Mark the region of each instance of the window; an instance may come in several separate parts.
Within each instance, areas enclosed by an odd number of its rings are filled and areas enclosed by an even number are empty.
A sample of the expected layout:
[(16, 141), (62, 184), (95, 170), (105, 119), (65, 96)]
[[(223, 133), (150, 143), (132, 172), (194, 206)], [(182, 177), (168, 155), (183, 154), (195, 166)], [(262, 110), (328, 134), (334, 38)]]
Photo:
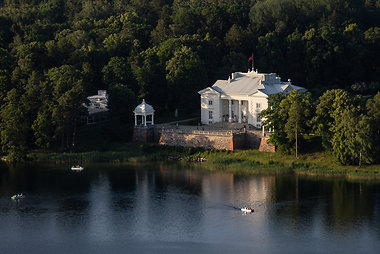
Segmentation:
[(213, 101), (211, 100), (209, 100), (208, 103), (208, 105), (213, 105)]
[(260, 123), (261, 122), (261, 118), (257, 117), (257, 123)]
[(209, 111), (209, 119), (213, 119), (213, 111)]
[(231, 104), (234, 105), (234, 101), (232, 100), (231, 99)]
[(261, 103), (256, 103), (256, 108), (259, 109), (261, 108)]

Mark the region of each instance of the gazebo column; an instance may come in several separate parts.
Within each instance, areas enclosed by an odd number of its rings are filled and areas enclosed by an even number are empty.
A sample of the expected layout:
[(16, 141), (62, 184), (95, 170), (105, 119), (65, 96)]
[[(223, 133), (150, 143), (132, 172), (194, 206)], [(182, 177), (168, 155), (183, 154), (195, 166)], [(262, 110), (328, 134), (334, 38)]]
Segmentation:
[(137, 117), (136, 113), (134, 114), (135, 118), (135, 126), (137, 126)]
[(229, 101), (229, 117), (228, 121), (231, 122), (232, 122), (232, 106), (231, 99), (227, 100)]
[(241, 100), (238, 100), (239, 105), (238, 106), (238, 122), (241, 123)]
[(143, 117), (144, 121), (144, 126), (147, 126), (146, 121), (146, 117), (147, 117), (145, 113)]
[(151, 124), (154, 125), (154, 114), (152, 114), (152, 120)]

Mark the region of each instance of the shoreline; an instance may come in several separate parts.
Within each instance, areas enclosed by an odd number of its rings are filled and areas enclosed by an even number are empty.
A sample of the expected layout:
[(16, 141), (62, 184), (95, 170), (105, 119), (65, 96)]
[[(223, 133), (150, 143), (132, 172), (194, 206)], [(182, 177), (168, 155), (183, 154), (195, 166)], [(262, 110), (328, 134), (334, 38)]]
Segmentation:
[[(264, 174), (292, 174), (312, 176), (335, 177), (344, 177), (348, 179), (373, 180), (380, 181), (380, 165), (365, 165), (360, 168), (357, 166), (346, 166), (340, 165), (330, 156), (324, 153), (302, 154), (298, 160), (294, 156), (275, 153), (270, 153), (260, 152), (256, 150), (238, 150), (234, 151), (218, 150), (209, 150), (197, 148), (162, 146), (155, 144), (145, 144), (127, 143), (113, 150), (103, 151), (72, 152), (52, 153), (40, 152), (30, 153), (28, 156), (28, 161), (33, 162), (45, 162), (58, 164), (71, 163), (69, 164), (104, 163), (133, 163), (178, 161), (176, 163), (185, 163), (190, 166), (195, 165), (206, 170), (215, 171), (227, 171), (235, 173)], [(199, 163), (200, 157), (203, 161)]]

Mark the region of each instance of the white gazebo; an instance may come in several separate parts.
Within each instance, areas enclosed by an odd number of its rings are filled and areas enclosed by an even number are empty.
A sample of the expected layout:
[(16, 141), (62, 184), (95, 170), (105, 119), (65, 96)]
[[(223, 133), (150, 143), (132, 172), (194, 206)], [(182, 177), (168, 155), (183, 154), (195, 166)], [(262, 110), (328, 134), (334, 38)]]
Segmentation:
[[(138, 116), (142, 116), (141, 125), (146, 126), (149, 124), (154, 125), (154, 113), (155, 111), (152, 106), (146, 103), (144, 99), (143, 99), (142, 103), (136, 107), (134, 111), (135, 119), (135, 126), (138, 126)], [(149, 122), (148, 117), (149, 116), (151, 116), (151, 120)]]

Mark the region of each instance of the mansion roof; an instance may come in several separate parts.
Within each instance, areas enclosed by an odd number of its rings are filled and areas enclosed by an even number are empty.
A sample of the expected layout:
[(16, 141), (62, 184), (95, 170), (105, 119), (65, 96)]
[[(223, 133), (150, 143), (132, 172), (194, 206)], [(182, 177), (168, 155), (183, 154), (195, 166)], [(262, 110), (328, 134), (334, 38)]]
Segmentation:
[(227, 80), (217, 80), (214, 85), (209, 88), (204, 89), (198, 92), (201, 94), (211, 89), (218, 93), (228, 95), (252, 95), (258, 92), (260, 92), (267, 96), (273, 94), (283, 92), (289, 92), (295, 89), (302, 90), (306, 90), (305, 88), (297, 86), (292, 85), (290, 81), (284, 83), (275, 73), (265, 74), (252, 71), (247, 73), (238, 72), (232, 73), (231, 77)]
[(108, 110), (108, 95), (106, 90), (98, 90), (98, 94), (96, 95), (89, 96), (86, 98), (90, 101), (89, 105), (84, 104), (84, 105), (87, 109), (89, 114), (90, 115), (98, 113), (107, 112)]

